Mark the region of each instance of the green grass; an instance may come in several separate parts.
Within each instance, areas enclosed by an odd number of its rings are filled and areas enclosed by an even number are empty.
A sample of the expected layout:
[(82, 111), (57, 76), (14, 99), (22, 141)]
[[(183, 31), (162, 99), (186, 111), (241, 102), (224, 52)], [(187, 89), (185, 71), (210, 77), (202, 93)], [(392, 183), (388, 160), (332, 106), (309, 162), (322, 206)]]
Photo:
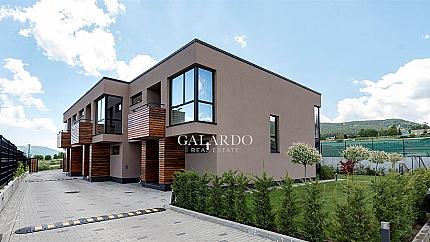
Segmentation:
[[(324, 183), (320, 183), (321, 189), (322, 190), (323, 208), (329, 217), (335, 216), (335, 211), (337, 204), (345, 201), (346, 195), (344, 190), (347, 180), (340, 180), (336, 182), (336, 181)], [(282, 200), (282, 192), (280, 189), (276, 189), (271, 192), (271, 202), (275, 211), (279, 210)], [(370, 189), (369, 185), (375, 178), (374, 176), (358, 175), (354, 175), (353, 180), (362, 184), (363, 184), (369, 188), (369, 195), (370, 193)], [(306, 187), (302, 185), (294, 187), (297, 197), (299, 201), (299, 205), (301, 205), (306, 193)], [(341, 175), (337, 178), (342, 179), (346, 179), (346, 175)], [(383, 177), (378, 177), (375, 179), (383, 179)]]

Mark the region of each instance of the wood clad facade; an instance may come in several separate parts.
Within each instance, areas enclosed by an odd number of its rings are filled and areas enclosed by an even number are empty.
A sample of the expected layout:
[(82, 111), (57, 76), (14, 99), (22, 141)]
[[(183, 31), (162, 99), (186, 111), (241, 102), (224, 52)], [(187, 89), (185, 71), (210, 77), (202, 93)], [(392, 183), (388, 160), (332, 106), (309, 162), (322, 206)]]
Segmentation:
[(71, 133), (68, 131), (61, 131), (61, 132), (57, 134), (57, 147), (60, 148), (70, 148), (71, 146)]
[(137, 110), (131, 112), (128, 116), (128, 139), (133, 139), (156, 138), (161, 138), (165, 137), (166, 110), (161, 107), (156, 107), (148, 105), (149, 106), (144, 106)]
[(70, 148), (70, 167), (69, 171), (68, 171), (71, 176), (81, 176), (82, 174), (82, 147), (80, 146), (76, 147), (74, 147)]
[(92, 129), (92, 122), (83, 120), (80, 120), (72, 125), (71, 130), (71, 143), (72, 145), (76, 145), (91, 144), (92, 142), (92, 138), (93, 134)]
[(180, 170), (185, 169), (185, 147), (178, 144), (176, 137), (170, 137), (164, 138), (159, 140), (159, 184), (171, 184), (173, 181), (173, 176), (175, 172)]
[(97, 181), (97, 178), (102, 178), (104, 179), (110, 177), (110, 146), (109, 144), (101, 143), (96, 143), (89, 145), (89, 177), (91, 181)]
[(82, 148), (82, 175), (85, 177), (89, 175), (89, 162), (90, 152), (89, 145), (83, 145)]
[(144, 140), (141, 144), (141, 161), (140, 180), (145, 182), (152, 183), (158, 183), (159, 177), (159, 144), (158, 140)]

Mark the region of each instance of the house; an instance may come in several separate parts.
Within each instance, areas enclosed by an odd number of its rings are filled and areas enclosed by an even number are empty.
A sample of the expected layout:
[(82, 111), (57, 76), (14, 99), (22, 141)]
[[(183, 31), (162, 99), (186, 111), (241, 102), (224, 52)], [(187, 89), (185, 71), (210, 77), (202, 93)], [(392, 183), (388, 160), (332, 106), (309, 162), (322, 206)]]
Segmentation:
[[(249, 175), (261, 174), (263, 168), (278, 180), (284, 176), (286, 169), (292, 178), (302, 178), (304, 174), (304, 166), (292, 164), (286, 154), (287, 149), (295, 142), (302, 142), (319, 145), (319, 110), (321, 102), (321, 94), (300, 84), (197, 39), (195, 39), (140, 75), (130, 82), (104, 77), (97, 83), (63, 114), (63, 120), (67, 129), (58, 134), (58, 146), (66, 149), (66, 157), (63, 170), (72, 176), (82, 176), (89, 181), (103, 181), (110, 180), (123, 183), (138, 182), (145, 186), (166, 190), (172, 182), (174, 172), (184, 169), (193, 169), (200, 172), (210, 172), (221, 174), (228, 169), (239, 170)], [(308, 169), (311, 177), (315, 177), (315, 169)]]

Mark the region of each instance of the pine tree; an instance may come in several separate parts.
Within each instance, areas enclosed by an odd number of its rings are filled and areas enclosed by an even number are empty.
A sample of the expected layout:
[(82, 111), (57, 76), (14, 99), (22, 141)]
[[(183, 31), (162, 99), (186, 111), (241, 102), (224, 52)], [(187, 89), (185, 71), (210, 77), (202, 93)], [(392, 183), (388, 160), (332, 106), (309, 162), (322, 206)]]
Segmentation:
[(320, 242), (324, 240), (324, 232), (326, 223), (325, 218), (326, 216), (322, 209), (321, 189), (320, 188), (318, 182), (306, 185), (306, 194), (304, 204), (304, 233), (307, 240), (315, 242)]
[(269, 192), (270, 194), (270, 188), (273, 184), (273, 177), (268, 177), (266, 171), (264, 171), (261, 177), (255, 177), (254, 183), (255, 187), (254, 197), (255, 195), (254, 203), (255, 219), (256, 217), (255, 224), (256, 226), (267, 230), (274, 230), (275, 219), (274, 215), (272, 211), (272, 205), (271, 207)]
[(282, 202), (281, 207), (278, 211), (278, 219), (279, 231), (284, 234), (292, 236), (297, 233), (297, 217), (300, 211), (297, 205), (297, 199), (295, 194), (293, 190), (293, 180), (286, 175), (284, 179), (281, 184), (282, 194)]

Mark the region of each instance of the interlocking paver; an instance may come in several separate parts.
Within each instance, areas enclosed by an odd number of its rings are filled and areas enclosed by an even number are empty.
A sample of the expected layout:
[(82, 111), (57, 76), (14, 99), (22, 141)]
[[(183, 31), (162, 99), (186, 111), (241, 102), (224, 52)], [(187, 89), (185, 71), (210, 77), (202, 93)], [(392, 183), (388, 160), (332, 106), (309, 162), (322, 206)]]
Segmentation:
[[(120, 184), (112, 182), (91, 183), (81, 179), (45, 181), (47, 180), (68, 178), (60, 171), (48, 171), (31, 174), (26, 182), (22, 184), (5, 209), (0, 215), (0, 224), (4, 224), (0, 229), (0, 234), (6, 234), (7, 241), (27, 241), (31, 242), (48, 241), (86, 241), (90, 240), (99, 241), (268, 241), (268, 240), (220, 225), (201, 220), (169, 210), (163, 212), (101, 222), (75, 226), (27, 234), (18, 234), (10, 233), (17, 229), (31, 225), (39, 225), (89, 217), (126, 212), (149, 208), (162, 207), (170, 201), (171, 193), (141, 187), (139, 184)], [(64, 193), (68, 191), (77, 191), (80, 193)]]

